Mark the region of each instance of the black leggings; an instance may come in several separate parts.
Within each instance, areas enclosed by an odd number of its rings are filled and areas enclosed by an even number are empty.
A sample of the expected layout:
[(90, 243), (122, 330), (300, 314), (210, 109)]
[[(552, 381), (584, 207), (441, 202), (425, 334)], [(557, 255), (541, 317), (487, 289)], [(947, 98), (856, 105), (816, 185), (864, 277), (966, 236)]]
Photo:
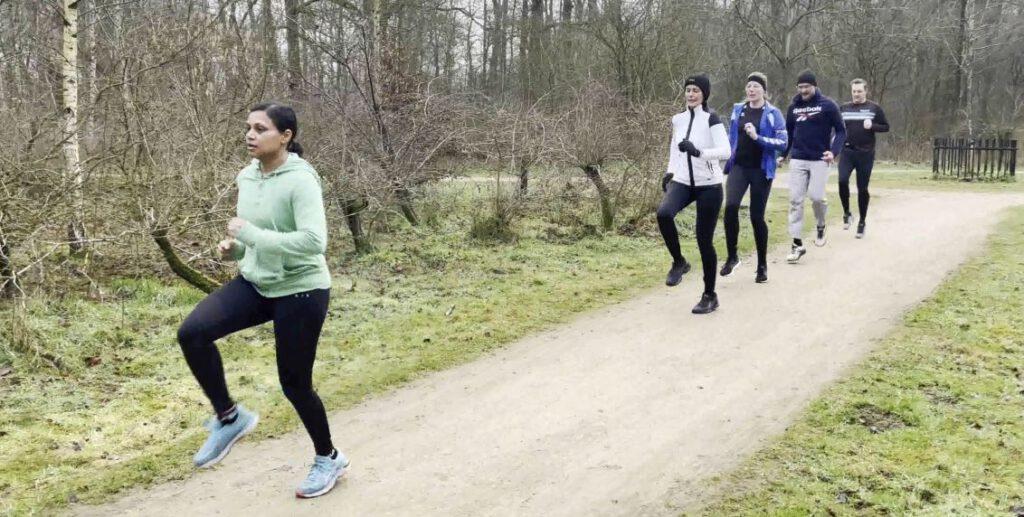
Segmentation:
[(258, 293), (251, 283), (239, 276), (202, 300), (185, 320), (178, 331), (178, 340), (190, 368), (217, 413), (224, 413), (234, 405), (227, 388), (221, 357), (214, 341), (229, 334), (270, 321), (274, 323), (275, 342), (278, 374), (284, 394), (293, 405), (312, 439), (317, 455), (327, 455), (333, 451), (328, 422), (324, 406), (312, 386), (312, 372), (319, 337), (328, 309), (329, 289), (319, 289), (277, 298), (267, 298)]
[(727, 179), (724, 224), (728, 255), (730, 259), (738, 258), (737, 247), (739, 228), (739, 206), (749, 186), (750, 194), (750, 220), (753, 228), (757, 253), (758, 266), (765, 266), (768, 241), (768, 226), (765, 219), (766, 207), (769, 197), (773, 180), (767, 178), (762, 169), (737, 166), (733, 166)]
[(717, 223), (723, 199), (723, 190), (721, 184), (693, 187), (670, 181), (665, 195), (657, 213), (658, 226), (674, 262), (684, 262), (680, 249), (678, 233), (674, 221), (675, 215), (691, 203), (696, 201), (696, 238), (703, 266), (704, 292), (710, 294), (715, 292), (717, 257), (713, 242), (714, 231)]
[(861, 222), (866, 219), (870, 197), (868, 188), (874, 160), (874, 151), (860, 151), (844, 148), (841, 153), (838, 166), (839, 176), (839, 195), (845, 213), (850, 213), (849, 204), (850, 191), (849, 186), (849, 181), (853, 171), (857, 170), (856, 181), (858, 191), (858, 205)]

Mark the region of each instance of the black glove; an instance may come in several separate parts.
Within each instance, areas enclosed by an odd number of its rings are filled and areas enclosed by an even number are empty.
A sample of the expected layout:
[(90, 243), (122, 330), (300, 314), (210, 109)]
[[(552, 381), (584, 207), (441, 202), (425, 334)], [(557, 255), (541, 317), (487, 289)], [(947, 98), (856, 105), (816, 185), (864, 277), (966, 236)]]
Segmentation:
[(663, 192), (667, 192), (667, 187), (673, 176), (673, 174), (671, 173), (666, 173), (663, 177), (661, 181), (661, 184)]
[(682, 152), (687, 153), (695, 157), (699, 157), (701, 154), (700, 150), (698, 150), (692, 142), (687, 139), (683, 139), (678, 145), (679, 150)]

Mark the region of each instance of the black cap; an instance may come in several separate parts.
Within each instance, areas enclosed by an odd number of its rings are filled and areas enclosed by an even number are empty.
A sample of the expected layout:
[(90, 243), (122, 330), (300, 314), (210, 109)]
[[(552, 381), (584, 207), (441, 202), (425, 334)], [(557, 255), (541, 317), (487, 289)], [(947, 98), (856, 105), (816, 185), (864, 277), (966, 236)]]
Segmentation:
[(706, 105), (710, 95), (711, 86), (710, 79), (704, 74), (692, 75), (685, 80), (684, 86), (695, 85), (702, 91), (703, 97), (703, 104)]
[(817, 86), (816, 77), (814, 73), (810, 70), (806, 70), (801, 72), (797, 79), (797, 84), (809, 84)]

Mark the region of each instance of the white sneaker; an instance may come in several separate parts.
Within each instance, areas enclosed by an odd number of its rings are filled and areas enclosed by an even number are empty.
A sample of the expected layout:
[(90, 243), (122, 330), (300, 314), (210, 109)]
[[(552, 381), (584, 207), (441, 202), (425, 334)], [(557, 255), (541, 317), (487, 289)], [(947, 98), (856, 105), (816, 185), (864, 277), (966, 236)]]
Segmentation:
[(806, 250), (803, 246), (799, 246), (794, 243), (791, 248), (791, 252), (786, 259), (788, 263), (797, 263), (804, 254), (806, 254)]
[(818, 227), (816, 234), (815, 245), (818, 247), (822, 247), (826, 245), (827, 241), (825, 234), (825, 227)]

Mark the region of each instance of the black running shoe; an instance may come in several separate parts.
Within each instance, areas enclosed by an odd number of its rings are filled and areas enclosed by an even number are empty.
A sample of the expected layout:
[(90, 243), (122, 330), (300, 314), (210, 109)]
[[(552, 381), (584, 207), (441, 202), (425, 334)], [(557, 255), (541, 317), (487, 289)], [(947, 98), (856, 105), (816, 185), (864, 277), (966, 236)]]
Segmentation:
[(716, 310), (719, 306), (717, 295), (715, 294), (704, 293), (700, 301), (692, 310), (692, 314), (707, 314)]
[(759, 265), (756, 270), (755, 283), (764, 283), (768, 282), (767, 269), (767, 265)]
[(737, 258), (728, 258), (724, 264), (720, 271), (720, 275), (724, 277), (730, 276), (733, 272), (735, 268), (741, 264), (740, 260)]
[(865, 223), (863, 220), (858, 223), (857, 232), (855, 237), (859, 239), (863, 238), (865, 233)]
[(845, 213), (843, 216), (843, 228), (844, 230), (848, 230), (851, 226), (853, 222), (853, 215), (850, 213)]
[(683, 262), (679, 263), (674, 262), (670, 269), (667, 276), (666, 283), (667, 286), (674, 286), (679, 284), (684, 274), (690, 270), (690, 264), (684, 260)]

